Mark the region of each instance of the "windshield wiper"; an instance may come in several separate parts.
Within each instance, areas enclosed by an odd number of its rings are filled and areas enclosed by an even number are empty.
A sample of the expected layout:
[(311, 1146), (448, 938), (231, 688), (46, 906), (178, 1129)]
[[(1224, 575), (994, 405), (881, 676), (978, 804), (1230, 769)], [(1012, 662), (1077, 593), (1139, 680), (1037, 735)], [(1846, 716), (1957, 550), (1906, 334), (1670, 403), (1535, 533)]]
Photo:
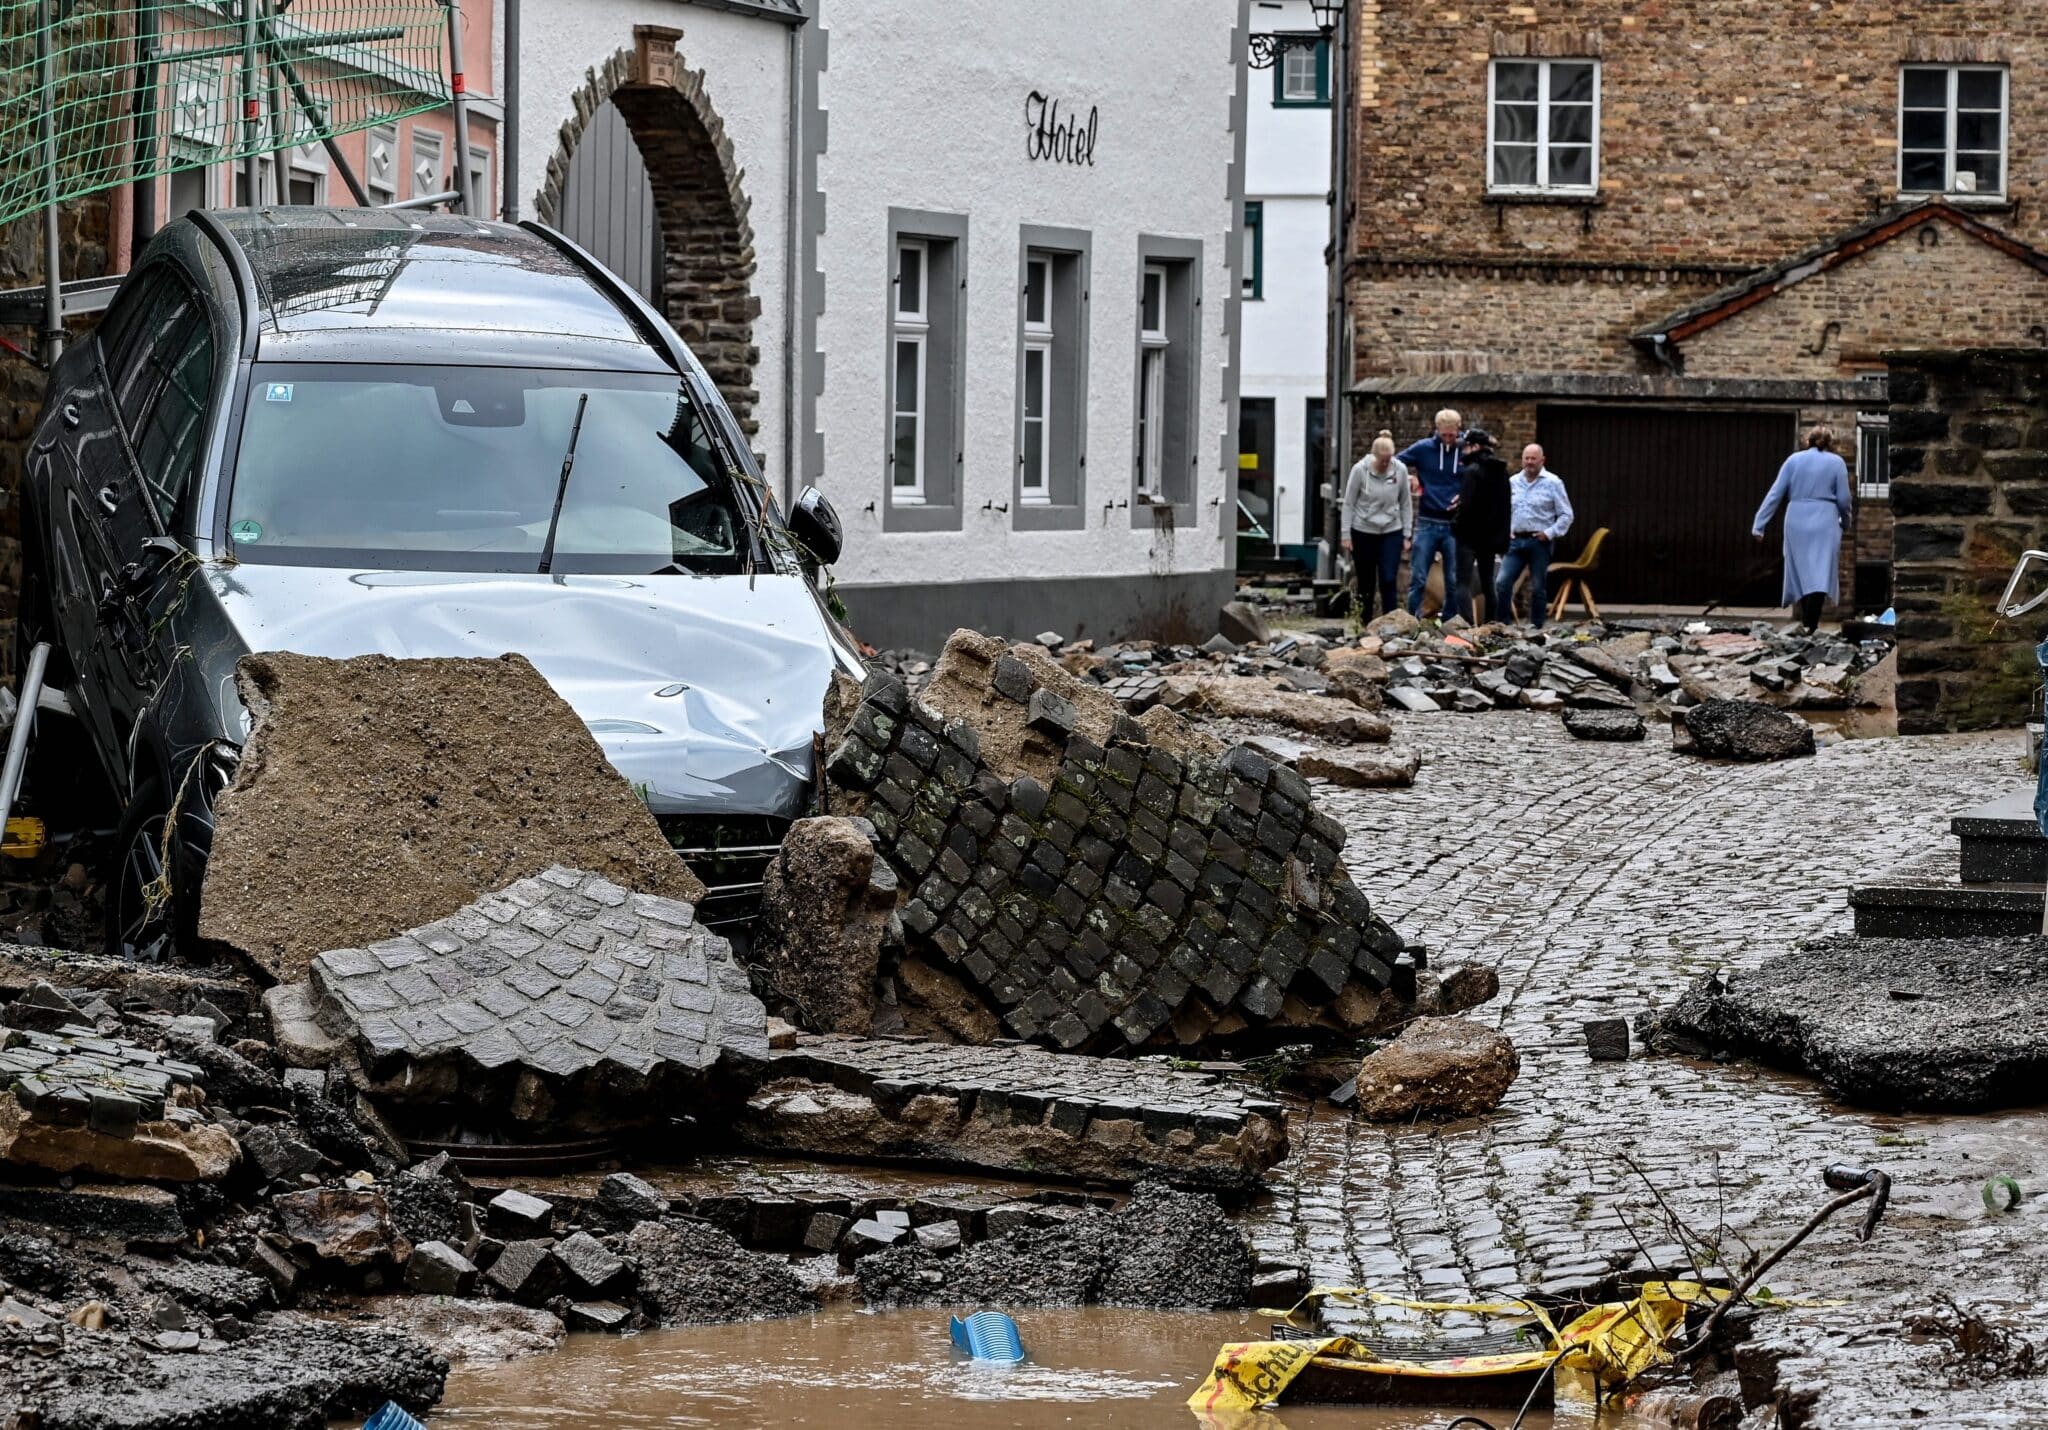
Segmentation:
[(589, 394), (585, 391), (580, 394), (569, 441), (561, 466), (557, 492), (538, 569), (539, 574), (548, 574), (551, 568), (560, 520), (563, 512)]

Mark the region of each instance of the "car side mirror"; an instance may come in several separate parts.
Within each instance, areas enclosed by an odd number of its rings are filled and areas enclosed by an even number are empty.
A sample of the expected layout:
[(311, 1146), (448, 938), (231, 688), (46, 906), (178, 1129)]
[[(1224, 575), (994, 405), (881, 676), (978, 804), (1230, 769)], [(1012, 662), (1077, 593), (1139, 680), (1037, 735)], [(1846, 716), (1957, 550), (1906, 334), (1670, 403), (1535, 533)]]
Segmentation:
[(822, 566), (834, 565), (843, 550), (843, 525), (829, 499), (814, 486), (807, 485), (797, 497), (787, 522), (788, 530), (806, 558)]

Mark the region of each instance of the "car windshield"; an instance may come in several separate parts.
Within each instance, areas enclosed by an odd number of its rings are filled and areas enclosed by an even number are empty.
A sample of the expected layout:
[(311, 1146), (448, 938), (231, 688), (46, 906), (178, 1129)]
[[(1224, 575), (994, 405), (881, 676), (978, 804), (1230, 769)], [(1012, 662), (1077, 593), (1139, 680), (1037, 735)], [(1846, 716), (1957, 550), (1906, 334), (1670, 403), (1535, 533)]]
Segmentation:
[[(743, 569), (747, 537), (744, 517), (698, 408), (672, 375), (494, 368), (258, 364), (254, 370), (228, 507), (228, 534), (240, 561), (435, 570), (538, 571), (554, 526), (551, 570), (558, 573), (736, 572)], [(557, 517), (556, 504), (573, 429), (575, 457)]]

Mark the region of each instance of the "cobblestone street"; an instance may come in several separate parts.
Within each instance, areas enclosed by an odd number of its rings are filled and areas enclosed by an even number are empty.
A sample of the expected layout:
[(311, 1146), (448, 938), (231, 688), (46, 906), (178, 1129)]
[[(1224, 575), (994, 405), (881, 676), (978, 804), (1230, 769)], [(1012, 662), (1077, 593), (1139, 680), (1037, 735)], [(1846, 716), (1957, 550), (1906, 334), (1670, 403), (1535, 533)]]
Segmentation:
[(1825, 1200), (1818, 1172), (1835, 1159), (1878, 1165), (1898, 1178), (1892, 1212), (1871, 1244), (1859, 1247), (1847, 1222), (1827, 1226), (1770, 1276), (1773, 1291), (1870, 1299), (1953, 1286), (2006, 1302), (2041, 1300), (2040, 1205), (1992, 1220), (1978, 1192), (1993, 1171), (2035, 1186), (2048, 1169), (2048, 1114), (1892, 1118), (1830, 1105), (1810, 1083), (1753, 1069), (1638, 1054), (1626, 1064), (1590, 1062), (1579, 1026), (1590, 1017), (1635, 1015), (1672, 1000), (1695, 975), (1718, 967), (1748, 968), (1808, 937), (1851, 928), (1845, 892), (1862, 875), (1953, 851), (1948, 817), (2023, 780), (2017, 735), (1851, 741), (1824, 748), (1814, 759), (1751, 767), (1713, 765), (1672, 754), (1662, 727), (1641, 745), (1578, 744), (1546, 715), (1398, 716), (1394, 741), (1418, 747), (1425, 763), (1412, 790), (1317, 793), (1351, 831), (1345, 857), (1379, 912), (1444, 967), (1475, 960), (1498, 968), (1503, 992), (1472, 1016), (1498, 1023), (1520, 1047), (1522, 1074), (1497, 1115), (1441, 1129), (1387, 1129), (1329, 1113), (1295, 1127), (1295, 1154), (1274, 1174), (1275, 1200), (1255, 1214), (1254, 1235), (1267, 1255), (1303, 1257), (1317, 1280), (1442, 1299), (1588, 1287), (1613, 1273), (1686, 1264), (1647, 1187), (1616, 1155), (1625, 1146), (1690, 1227), (1770, 1249)]

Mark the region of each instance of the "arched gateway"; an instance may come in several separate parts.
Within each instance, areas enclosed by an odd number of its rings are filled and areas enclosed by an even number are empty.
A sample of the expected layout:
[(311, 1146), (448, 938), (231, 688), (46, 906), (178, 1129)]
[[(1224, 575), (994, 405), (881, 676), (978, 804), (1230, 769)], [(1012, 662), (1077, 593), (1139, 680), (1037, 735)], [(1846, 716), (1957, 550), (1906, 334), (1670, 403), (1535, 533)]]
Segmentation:
[[(706, 368), (749, 436), (756, 432), (754, 371), (759, 357), (752, 326), (762, 307), (749, 285), (757, 267), (748, 203), (725, 126), (706, 93), (704, 72), (686, 69), (674, 49), (680, 30), (637, 25), (633, 45), (587, 72), (586, 82), (573, 96), (573, 114), (563, 124), (535, 207), (541, 219), (582, 240), (564, 208), (580, 144), (603, 127), (601, 113), (609, 104), (621, 119), (644, 166), (660, 241), (659, 305)], [(630, 222), (629, 196), (621, 193), (618, 202), (598, 205), (599, 222)], [(579, 172), (577, 186), (593, 181)]]

